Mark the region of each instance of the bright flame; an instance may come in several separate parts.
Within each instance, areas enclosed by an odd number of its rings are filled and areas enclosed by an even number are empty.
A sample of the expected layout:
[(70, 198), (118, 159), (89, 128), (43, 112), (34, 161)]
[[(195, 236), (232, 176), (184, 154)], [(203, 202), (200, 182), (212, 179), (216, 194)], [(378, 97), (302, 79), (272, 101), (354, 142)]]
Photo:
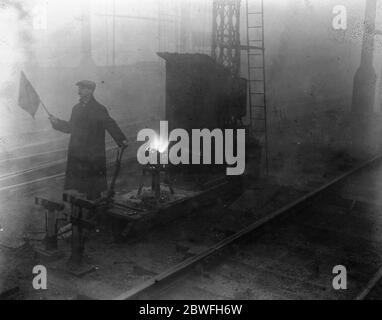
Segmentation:
[(165, 152), (168, 147), (169, 143), (169, 142), (157, 136), (156, 136), (152, 144), (151, 143), (150, 149), (152, 149), (155, 151), (159, 151), (159, 153), (161, 153)]

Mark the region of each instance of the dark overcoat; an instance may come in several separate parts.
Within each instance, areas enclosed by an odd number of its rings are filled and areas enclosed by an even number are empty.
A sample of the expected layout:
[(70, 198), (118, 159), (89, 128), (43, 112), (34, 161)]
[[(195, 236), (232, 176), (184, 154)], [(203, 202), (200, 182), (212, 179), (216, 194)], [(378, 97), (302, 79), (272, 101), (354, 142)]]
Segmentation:
[(107, 189), (106, 172), (105, 137), (105, 130), (109, 133), (118, 145), (122, 144), (126, 137), (116, 123), (109, 115), (107, 109), (92, 97), (87, 104), (79, 103), (73, 107), (70, 119), (69, 121), (58, 120), (52, 124), (53, 128), (65, 133), (71, 134), (68, 151), (65, 182), (64, 190), (76, 190), (87, 195), (89, 199), (94, 199), (99, 197), (101, 193)]

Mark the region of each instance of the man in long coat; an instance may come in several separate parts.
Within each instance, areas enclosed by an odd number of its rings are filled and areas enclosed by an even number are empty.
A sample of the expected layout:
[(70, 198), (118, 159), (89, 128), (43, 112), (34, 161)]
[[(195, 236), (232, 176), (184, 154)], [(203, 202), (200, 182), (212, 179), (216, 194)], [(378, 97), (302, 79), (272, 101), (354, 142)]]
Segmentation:
[(101, 196), (101, 192), (107, 190), (106, 171), (105, 138), (105, 130), (109, 133), (115, 141), (120, 147), (127, 146), (127, 141), (126, 137), (114, 120), (110, 117), (106, 108), (95, 100), (93, 94), (96, 86), (94, 82), (85, 80), (76, 83), (80, 99), (79, 103), (74, 106), (69, 121), (64, 121), (52, 116), (50, 118), (51, 123), (53, 128), (65, 133), (71, 134), (69, 146), (64, 190), (76, 190), (87, 195), (88, 199), (95, 199)]

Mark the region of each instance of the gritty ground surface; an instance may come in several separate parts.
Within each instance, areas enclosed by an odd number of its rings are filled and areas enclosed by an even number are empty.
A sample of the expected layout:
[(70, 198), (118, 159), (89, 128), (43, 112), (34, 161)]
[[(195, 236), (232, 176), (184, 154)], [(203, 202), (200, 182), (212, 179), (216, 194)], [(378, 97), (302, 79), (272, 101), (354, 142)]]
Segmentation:
[[(158, 226), (137, 239), (131, 239), (124, 243), (114, 243), (110, 231), (107, 226), (98, 233), (92, 232), (86, 244), (86, 259), (88, 263), (96, 266), (98, 270), (80, 278), (74, 277), (65, 271), (70, 245), (68, 241), (62, 239), (59, 244), (66, 257), (58, 262), (48, 263), (48, 291), (35, 291), (31, 286), (33, 266), (41, 262), (36, 258), (31, 247), (38, 245), (44, 228), (44, 216), (42, 210), (33, 204), (33, 198), (37, 195), (59, 200), (61, 196), (63, 180), (59, 178), (15, 190), (8, 190), (0, 194), (2, 206), (0, 221), (3, 230), (0, 234), (0, 292), (18, 285), (19, 289), (16, 299), (75, 299), (79, 294), (101, 299), (112, 298), (221, 240), (276, 209), (298, 198), (370, 157), (371, 151), (355, 155), (346, 150), (347, 141), (332, 141), (319, 131), (306, 135), (306, 129), (289, 121), (280, 123), (280, 129), (273, 132), (270, 176), (266, 179), (245, 178), (245, 191), (237, 198), (230, 199), (217, 197), (215, 202), (206, 207), (197, 209), (180, 219)], [(137, 186), (139, 177), (137, 172), (126, 170), (121, 178), (118, 187), (121, 192), (128, 192)], [(332, 127), (333, 135), (342, 129)], [(186, 184), (193, 186), (194, 180), (190, 179)], [(25, 236), (33, 239), (25, 244)], [(181, 178), (175, 184), (185, 180)]]
[[(382, 196), (380, 180), (382, 168), (380, 163), (374, 168), (370, 168), (349, 178), (347, 182), (336, 186), (329, 191), (330, 196), (321, 196), (312, 203), (296, 213), (292, 213), (246, 238), (234, 243), (221, 252), (199, 264), (198, 268), (194, 268), (162, 286), (158, 283), (157, 290), (152, 290), (145, 295), (148, 299), (286, 299), (354, 299), (361, 293), (376, 272), (381, 269), (382, 261), (381, 238), (382, 220), (380, 214), (381, 196)], [(333, 290), (333, 267), (340, 264), (347, 267), (347, 290)], [(378, 285), (369, 298), (378, 299)]]
[[(23, 235), (36, 239), (40, 239), (41, 225), (43, 221), (43, 214), (40, 209), (27, 204), (27, 200), (31, 201), (31, 192), (40, 191), (35, 189), (29, 192), (17, 193), (17, 200), (11, 196), (4, 200), (3, 208), (8, 208), (9, 214), (20, 219), (15, 225), (24, 225), (24, 229), (19, 230), (10, 228), (11, 224), (7, 223), (1, 235), (2, 251), (1, 266), (7, 268), (7, 286), (19, 285), (24, 298), (29, 299), (69, 299), (76, 298), (78, 294), (101, 299), (112, 298), (169, 268), (232, 234), (276, 208), (301, 195), (303, 193), (291, 189), (271, 184), (267, 185), (259, 181), (246, 191), (238, 202), (233, 206), (227, 207), (234, 199), (218, 199), (206, 208), (198, 209), (176, 221), (171, 222), (158, 226), (151, 231), (135, 240), (131, 239), (126, 243), (114, 244), (110, 229), (106, 227), (98, 233), (92, 232), (86, 244), (86, 259), (88, 263), (98, 267), (96, 271), (80, 278), (69, 275), (65, 270), (67, 258), (70, 254), (70, 243), (64, 239), (59, 242), (60, 249), (65, 252), (65, 257), (57, 262), (44, 263), (37, 260), (29, 248), (13, 249), (19, 247), (23, 242)], [(49, 290), (43, 291), (36, 291), (31, 288), (32, 270), (33, 266), (40, 263), (46, 265), (49, 271), (48, 284)], [(52, 186), (49, 190), (52, 195), (60, 191), (54, 188), (58, 183), (51, 182)], [(35, 246), (40, 242), (31, 240), (30, 245)], [(240, 201), (246, 202), (246, 207), (241, 205)], [(245, 198), (251, 198), (250, 204)], [(26, 201), (20, 201), (22, 196)], [(6, 266), (12, 266), (11, 270)], [(130, 181), (134, 180), (129, 176)]]

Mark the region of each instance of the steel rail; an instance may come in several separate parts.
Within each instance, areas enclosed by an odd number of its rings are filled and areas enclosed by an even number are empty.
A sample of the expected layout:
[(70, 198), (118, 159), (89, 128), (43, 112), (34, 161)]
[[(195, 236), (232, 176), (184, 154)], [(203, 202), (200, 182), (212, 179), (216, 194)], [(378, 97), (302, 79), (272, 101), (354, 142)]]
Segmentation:
[[(201, 253), (189, 258), (156, 276), (151, 278), (139, 285), (113, 298), (113, 300), (124, 300), (137, 299), (148, 294), (150, 290), (154, 290), (173, 278), (178, 276), (185, 272), (208, 257), (227, 247), (236, 241), (248, 235), (264, 226), (276, 218), (293, 210), (306, 203), (325, 191), (354, 174), (382, 160), (382, 156), (378, 155), (370, 160), (366, 161), (358, 166), (334, 179), (315, 190), (301, 197), (295, 201), (275, 211), (263, 218), (253, 223), (236, 233), (226, 238), (202, 252)], [(382, 270), (380, 274), (377, 275), (382, 275)]]
[[(40, 170), (47, 169), (56, 165), (66, 163), (66, 158), (62, 158), (60, 159), (56, 159), (49, 161), (43, 162), (43, 163), (31, 168), (21, 170), (12, 172), (2, 175), (0, 175), (0, 182), (7, 179), (23, 176), (25, 174), (39, 171)], [(119, 147), (114, 146), (106, 149), (106, 151), (111, 151), (116, 149)], [(129, 139), (136, 136), (132, 136), (128, 136)], [(63, 149), (59, 151), (67, 151), (67, 149)]]
[[(20, 183), (2, 187), (0, 187), (0, 192), (8, 190), (15, 189), (26, 186), (32, 184), (40, 182), (57, 178), (62, 177), (64, 177), (65, 173), (66, 172), (61, 172), (56, 174), (39, 178), (33, 180), (27, 181)], [(111, 165), (114, 165), (114, 161), (111, 161), (107, 163), (107, 167), (109, 168), (113, 166)], [(129, 157), (123, 161), (126, 161), (124, 162), (130, 161), (137, 158), (133, 157)]]
[[(21, 155), (16, 157), (10, 158), (0, 158), (0, 163), (21, 160), (41, 156), (52, 153), (63, 152), (67, 150), (66, 148), (60, 148), (62, 149), (58, 149), (51, 151), (46, 151), (38, 153), (26, 155)], [(37, 143), (26, 145), (25, 146), (16, 148), (6, 153), (9, 153), (16, 150), (24, 149), (32, 147), (39, 146), (51, 143), (58, 142), (67, 143), (68, 138), (58, 138), (60, 139), (55, 139), (41, 143)], [(133, 126), (138, 124), (149, 123), (156, 121), (159, 121), (159, 119), (150, 119), (149, 121), (145, 120), (126, 123), (121, 127)], [(131, 135), (127, 138), (133, 137), (133, 135)], [(4, 153), (3, 151), (0, 155), (0, 156)]]

